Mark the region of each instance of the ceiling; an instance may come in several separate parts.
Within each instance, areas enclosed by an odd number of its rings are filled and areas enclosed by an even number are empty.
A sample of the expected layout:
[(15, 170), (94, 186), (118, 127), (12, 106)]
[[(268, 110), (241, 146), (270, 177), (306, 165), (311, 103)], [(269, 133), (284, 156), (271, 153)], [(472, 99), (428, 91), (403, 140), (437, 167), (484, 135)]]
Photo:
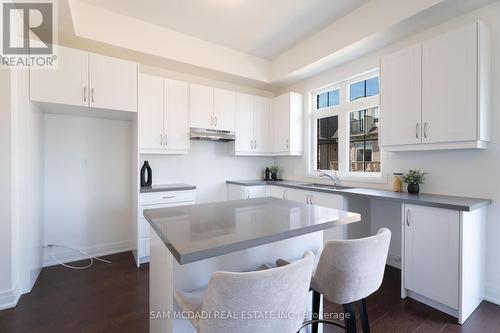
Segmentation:
[(131, 0), (82, 0), (82, 1), (120, 14), (147, 22), (249, 54), (270, 60), (329, 24), (367, 2), (369, 0), (188, 0), (147, 0), (143, 1)]

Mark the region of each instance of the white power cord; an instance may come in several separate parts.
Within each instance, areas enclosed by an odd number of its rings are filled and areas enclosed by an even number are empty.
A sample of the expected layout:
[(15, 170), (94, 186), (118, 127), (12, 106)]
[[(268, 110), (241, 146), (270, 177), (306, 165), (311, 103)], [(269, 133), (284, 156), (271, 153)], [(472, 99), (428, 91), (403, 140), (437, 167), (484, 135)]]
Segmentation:
[[(111, 264), (113, 262), (98, 257), (92, 256), (85, 251), (80, 249), (73, 248), (65, 245), (60, 245), (50, 244), (45, 247), (50, 248), (50, 252), (53, 259), (55, 261), (59, 264), (67, 268), (81, 270), (86, 269), (92, 266), (94, 262), (94, 259), (105, 263)], [(87, 257), (88, 260), (90, 260), (89, 264), (85, 266), (72, 266), (64, 263), (57, 258), (54, 253), (54, 247), (61, 247), (76, 251), (83, 255), (83, 256)]]

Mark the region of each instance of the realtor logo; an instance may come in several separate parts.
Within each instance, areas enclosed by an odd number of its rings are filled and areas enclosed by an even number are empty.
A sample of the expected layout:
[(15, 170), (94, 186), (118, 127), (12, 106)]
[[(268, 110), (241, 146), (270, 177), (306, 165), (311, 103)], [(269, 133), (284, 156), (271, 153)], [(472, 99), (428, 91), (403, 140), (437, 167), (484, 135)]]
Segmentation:
[(4, 67), (54, 67), (57, 58), (54, 52), (54, 48), (56, 32), (56, 25), (55, 4), (51, 1), (33, 1), (29, 2), (11, 1), (2, 1), (2, 11), (1, 15), (2, 21), (1, 27), (2, 49), (0, 66)]

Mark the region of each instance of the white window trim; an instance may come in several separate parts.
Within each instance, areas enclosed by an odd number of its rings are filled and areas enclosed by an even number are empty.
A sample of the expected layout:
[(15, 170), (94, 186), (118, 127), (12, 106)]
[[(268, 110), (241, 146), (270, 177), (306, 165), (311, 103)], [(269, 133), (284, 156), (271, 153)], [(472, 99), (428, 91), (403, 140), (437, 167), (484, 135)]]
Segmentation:
[[(350, 102), (350, 85), (357, 82), (379, 76), (379, 70), (376, 69), (340, 82), (326, 86), (310, 92), (310, 104), (308, 117), (308, 147), (307, 176), (311, 178), (320, 178), (319, 174), (324, 171), (322, 170), (316, 170), (317, 160), (316, 144), (317, 128), (317, 119), (333, 116), (338, 116), (339, 132), (339, 169), (337, 173), (340, 180), (352, 182), (383, 183), (387, 182), (387, 174), (385, 170), (387, 160), (381, 148), (381, 172), (353, 172), (349, 171), (349, 113), (353, 111), (367, 109), (375, 107), (380, 107), (380, 100), (379, 95), (363, 98)], [(324, 92), (340, 89), (340, 105), (320, 109), (316, 109), (316, 96)], [(328, 172), (332, 172), (331, 170), (323, 170)]]

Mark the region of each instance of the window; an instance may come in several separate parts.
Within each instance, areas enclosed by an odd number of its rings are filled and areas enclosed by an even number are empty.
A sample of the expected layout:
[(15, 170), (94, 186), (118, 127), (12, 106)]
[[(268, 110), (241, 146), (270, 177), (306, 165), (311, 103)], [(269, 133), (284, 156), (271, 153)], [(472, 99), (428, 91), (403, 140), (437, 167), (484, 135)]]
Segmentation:
[(338, 170), (338, 116), (331, 116), (329, 117), (317, 119), (317, 170)]
[(380, 160), (379, 137), (379, 107), (363, 110), (350, 112), (349, 117), (349, 171), (354, 172), (380, 172)]
[(379, 95), (379, 76), (360, 81), (350, 84), (350, 94), (349, 94), (351, 102), (358, 99), (373, 96)]
[(340, 103), (340, 90), (338, 89), (337, 89), (325, 92), (316, 95), (316, 109), (320, 109), (339, 105)]
[(312, 137), (309, 169), (312, 174), (324, 170), (336, 170), (341, 178), (381, 177), (382, 161), (379, 143), (379, 121), (380, 117), (379, 102), (379, 83), (378, 70), (355, 77), (351, 79), (342, 81), (313, 93), (313, 103), (311, 115)]

